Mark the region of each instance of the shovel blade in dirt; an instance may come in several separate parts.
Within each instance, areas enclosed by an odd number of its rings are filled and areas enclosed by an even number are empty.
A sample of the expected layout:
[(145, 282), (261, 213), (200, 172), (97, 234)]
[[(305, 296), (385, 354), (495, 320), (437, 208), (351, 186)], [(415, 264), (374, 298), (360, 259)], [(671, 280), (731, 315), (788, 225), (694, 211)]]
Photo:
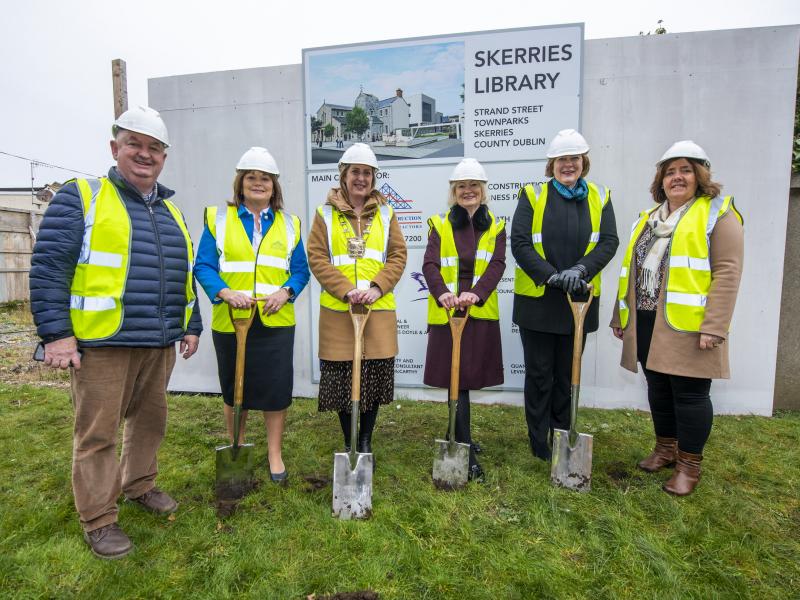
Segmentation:
[(253, 488), (253, 478), (255, 469), (254, 444), (243, 444), (235, 448), (231, 445), (216, 448), (216, 475), (215, 490), (217, 499), (240, 499)]
[(372, 453), (355, 453), (355, 467), (351, 468), (350, 453), (334, 453), (334, 460), (332, 515), (342, 520), (359, 519), (368, 519), (372, 513), (372, 495), (373, 457)]
[(551, 472), (551, 480), (553, 484), (579, 492), (589, 492), (591, 488), (591, 481), (593, 436), (586, 434), (578, 433), (574, 446), (571, 447), (568, 430), (555, 429), (553, 433), (553, 446)]
[(444, 490), (453, 490), (465, 487), (468, 481), (470, 444), (454, 442), (452, 443), (445, 440), (436, 439), (437, 449), (434, 459), (432, 476), (435, 487)]

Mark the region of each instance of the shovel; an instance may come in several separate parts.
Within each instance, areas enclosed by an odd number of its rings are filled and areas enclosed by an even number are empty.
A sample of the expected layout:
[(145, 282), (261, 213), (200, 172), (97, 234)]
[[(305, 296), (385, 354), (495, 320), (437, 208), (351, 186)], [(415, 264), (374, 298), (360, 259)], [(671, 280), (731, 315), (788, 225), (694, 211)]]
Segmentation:
[(434, 485), (439, 489), (452, 490), (462, 488), (467, 484), (468, 478), (470, 444), (455, 442), (455, 427), (460, 375), (460, 354), (462, 334), (467, 322), (469, 311), (468, 306), (464, 312), (463, 316), (456, 316), (455, 311), (446, 310), (452, 336), (451, 370), (449, 394), (449, 420), (447, 436), (447, 440), (436, 439), (438, 447), (434, 459), (432, 476)]
[(577, 432), (576, 426), (580, 387), (581, 362), (584, 320), (592, 301), (592, 285), (588, 284), (589, 299), (585, 302), (574, 301), (568, 292), (567, 297), (574, 319), (574, 332), (571, 389), (570, 430), (566, 431), (561, 429), (554, 429), (553, 436), (551, 478), (552, 484), (581, 492), (588, 492), (591, 488), (591, 480), (593, 436)]
[(239, 434), (243, 396), (246, 339), (255, 314), (258, 309), (255, 305), (250, 308), (248, 317), (234, 318), (233, 309), (228, 305), (229, 312), (235, 331), (237, 348), (236, 353), (234, 393), (233, 444), (216, 448), (216, 498), (221, 499), (236, 499), (241, 498), (253, 487), (254, 473), (254, 459), (253, 444), (239, 445)]
[(373, 453), (357, 453), (358, 434), (362, 352), (364, 330), (372, 308), (367, 305), (356, 305), (350, 304), (349, 309), (354, 329), (355, 342), (352, 369), (352, 379), (351, 396), (352, 400), (350, 452), (334, 453), (334, 462), (332, 515), (344, 520), (370, 518), (372, 510)]

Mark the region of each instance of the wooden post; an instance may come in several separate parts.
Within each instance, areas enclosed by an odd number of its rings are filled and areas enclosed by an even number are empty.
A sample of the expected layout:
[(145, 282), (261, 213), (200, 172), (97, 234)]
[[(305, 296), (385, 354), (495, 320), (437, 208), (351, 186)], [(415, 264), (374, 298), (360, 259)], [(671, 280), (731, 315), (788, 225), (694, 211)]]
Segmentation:
[(124, 60), (115, 58), (112, 62), (112, 70), (114, 111), (115, 119), (128, 109), (127, 85), (126, 72), (126, 64)]

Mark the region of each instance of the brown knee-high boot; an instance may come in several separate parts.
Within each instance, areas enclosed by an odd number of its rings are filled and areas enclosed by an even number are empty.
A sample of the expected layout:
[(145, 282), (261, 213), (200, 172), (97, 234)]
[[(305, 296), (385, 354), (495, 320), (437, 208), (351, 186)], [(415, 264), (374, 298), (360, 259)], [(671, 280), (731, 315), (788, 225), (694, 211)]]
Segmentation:
[(638, 467), (643, 470), (649, 472), (655, 472), (669, 466), (674, 466), (676, 459), (677, 439), (657, 436), (655, 448), (650, 455), (638, 463)]
[(702, 454), (693, 454), (682, 451), (678, 448), (676, 465), (673, 475), (663, 486), (664, 491), (677, 496), (685, 496), (691, 494), (694, 490), (700, 478), (700, 464), (703, 458)]

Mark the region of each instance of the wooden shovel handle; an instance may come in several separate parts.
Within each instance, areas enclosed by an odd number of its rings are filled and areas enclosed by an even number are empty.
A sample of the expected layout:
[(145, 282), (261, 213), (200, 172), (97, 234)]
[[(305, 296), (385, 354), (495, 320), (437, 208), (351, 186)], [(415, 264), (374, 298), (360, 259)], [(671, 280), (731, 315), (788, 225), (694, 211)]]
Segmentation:
[(241, 318), (234, 318), (234, 313), (232, 307), (228, 304), (228, 310), (234, 329), (236, 337), (236, 356), (235, 369), (234, 392), (234, 407), (241, 407), (243, 400), (243, 385), (245, 362), (247, 334), (252, 323), (257, 310), (257, 306), (251, 306), (249, 316)]
[[(351, 399), (355, 402), (360, 401), (360, 390), (361, 368), (363, 349), (363, 339), (365, 328), (371, 312), (371, 307), (368, 305), (357, 305), (349, 304), (349, 310), (354, 330), (354, 353), (352, 371), (352, 380)], [(367, 312), (357, 312), (354, 310), (357, 306)]]
[(452, 336), (452, 343), (451, 366), (449, 397), (451, 401), (456, 401), (458, 397), (460, 375), (461, 343), (462, 335), (468, 319), (469, 311), (469, 306), (464, 311), (464, 316), (456, 316), (454, 309), (446, 309), (446, 312)]
[(573, 354), (571, 380), (571, 385), (579, 385), (581, 377), (581, 361), (582, 353), (584, 320), (593, 299), (593, 287), (591, 283), (588, 286), (589, 299), (585, 302), (574, 301), (568, 292), (566, 295), (573, 315), (574, 323)]

